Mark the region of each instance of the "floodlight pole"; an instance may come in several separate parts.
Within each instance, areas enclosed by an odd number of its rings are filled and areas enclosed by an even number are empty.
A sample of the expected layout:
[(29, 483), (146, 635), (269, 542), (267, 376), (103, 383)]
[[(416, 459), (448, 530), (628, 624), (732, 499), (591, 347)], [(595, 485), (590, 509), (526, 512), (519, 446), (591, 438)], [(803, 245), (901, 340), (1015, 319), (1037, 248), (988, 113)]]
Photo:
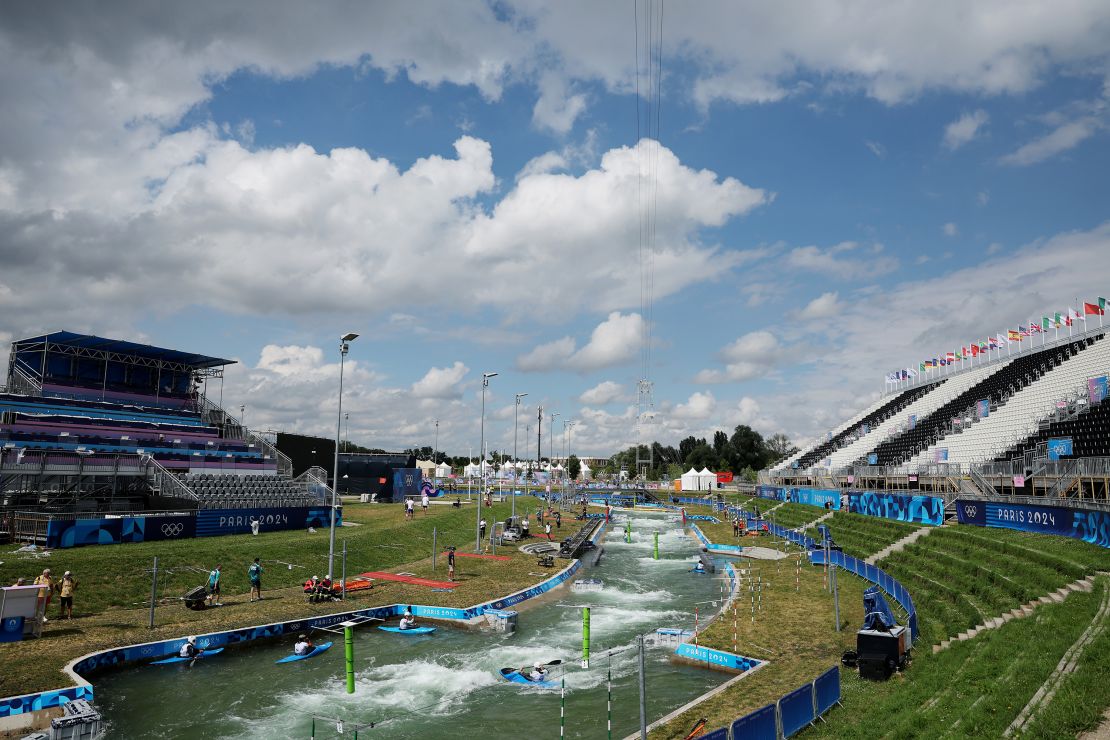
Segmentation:
[[(484, 419), (486, 388), (488, 387), (490, 378), (495, 377), (498, 373), (488, 373), (483, 373), (482, 380), (482, 392), (480, 432), (480, 446), (479, 475), (482, 482), (482, 487), (484, 487), (485, 482), (483, 470), (484, 458)], [(481, 511), (482, 499), (484, 491), (480, 489), (477, 497), (476, 520), (476, 540), (475, 553), (481, 553)]]
[[(518, 422), (519, 408), (522, 398), (527, 396), (527, 393), (517, 393), (515, 396), (514, 421), (514, 476), (517, 469), (515, 464), (519, 461), (518, 454), (517, 442), (518, 432)], [(511, 516), (515, 518), (515, 505), (516, 497), (514, 488), (512, 499), (512, 511)]]
[(333, 578), (334, 572), (333, 568), (335, 544), (335, 534), (338, 480), (339, 481), (338, 471), (339, 453), (343, 418), (342, 405), (343, 379), (345, 358), (349, 350), (349, 343), (360, 335), (353, 333), (347, 333), (341, 337), (340, 351), (341, 355), (341, 366), (339, 386), (337, 425), (333, 473), (332, 501), (330, 518), (328, 563), (327, 576), (330, 582)]

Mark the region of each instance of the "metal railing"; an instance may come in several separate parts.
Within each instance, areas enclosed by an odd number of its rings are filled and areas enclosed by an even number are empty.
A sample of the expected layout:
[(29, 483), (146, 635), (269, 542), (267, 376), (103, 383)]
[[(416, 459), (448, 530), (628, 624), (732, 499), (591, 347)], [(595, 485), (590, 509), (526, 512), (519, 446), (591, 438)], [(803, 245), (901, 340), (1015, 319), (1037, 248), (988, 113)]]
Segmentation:
[(200, 497), (176, 475), (167, 469), (152, 457), (143, 455), (146, 464), (147, 482), (158, 495), (200, 501)]
[(1110, 512), (1110, 502), (1106, 502), (1075, 498), (1043, 496), (1011, 495), (1002, 494), (993, 496), (987, 495), (961, 494), (958, 499), (964, 500), (985, 501), (997, 503), (1038, 506), (1054, 506), (1073, 509), (1088, 510), (1092, 509)]
[(111, 454), (91, 453), (87, 454), (65, 451), (31, 450), (16, 448), (5, 448), (0, 451), (0, 473), (11, 474), (103, 475), (111, 474), (132, 475), (143, 475), (147, 468), (142, 456), (129, 453)]
[(292, 478), (293, 468), (291, 459), (280, 451), (272, 444), (259, 435), (241, 425), (239, 421), (216, 403), (206, 397), (201, 399), (199, 405), (202, 417), (206, 421), (219, 427), (223, 432), (225, 436), (231, 436), (259, 447), (264, 457), (275, 461), (278, 474)]
[(293, 482), (303, 489), (306, 494), (313, 497), (324, 505), (331, 505), (333, 493), (332, 489), (327, 483), (327, 471), (319, 466), (313, 466), (295, 478), (293, 478)]

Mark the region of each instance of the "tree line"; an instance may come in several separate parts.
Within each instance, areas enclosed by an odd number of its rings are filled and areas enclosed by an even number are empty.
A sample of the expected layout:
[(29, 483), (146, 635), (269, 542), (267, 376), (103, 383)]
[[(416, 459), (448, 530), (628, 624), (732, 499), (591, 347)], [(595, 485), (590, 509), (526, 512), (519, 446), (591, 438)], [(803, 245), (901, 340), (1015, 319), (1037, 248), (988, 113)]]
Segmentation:
[[(651, 465), (647, 473), (650, 480), (660, 480), (677, 478), (691, 467), (697, 470), (705, 468), (715, 472), (729, 471), (750, 482), (756, 481), (756, 472), (798, 451), (787, 436), (780, 433), (765, 439), (760, 433), (745, 425), (737, 425), (731, 435), (721, 430), (716, 431), (711, 440), (689, 436), (681, 440), (677, 447), (654, 441), (651, 445)], [(631, 447), (612, 456), (602, 472), (615, 473), (624, 468), (631, 476), (637, 473), (637, 448), (641, 458), (648, 458), (647, 445)]]

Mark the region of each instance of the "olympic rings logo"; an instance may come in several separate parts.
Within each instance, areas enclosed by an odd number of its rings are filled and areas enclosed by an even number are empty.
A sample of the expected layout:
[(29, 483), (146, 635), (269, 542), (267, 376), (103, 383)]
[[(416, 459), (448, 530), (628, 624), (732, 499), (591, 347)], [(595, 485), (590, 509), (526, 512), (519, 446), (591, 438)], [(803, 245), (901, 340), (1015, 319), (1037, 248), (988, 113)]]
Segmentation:
[(166, 523), (161, 525), (162, 534), (168, 537), (174, 537), (180, 535), (184, 528), (182, 523)]
[(977, 514), (977, 507), (973, 505), (964, 505), (964, 513), (967, 518), (975, 518)]

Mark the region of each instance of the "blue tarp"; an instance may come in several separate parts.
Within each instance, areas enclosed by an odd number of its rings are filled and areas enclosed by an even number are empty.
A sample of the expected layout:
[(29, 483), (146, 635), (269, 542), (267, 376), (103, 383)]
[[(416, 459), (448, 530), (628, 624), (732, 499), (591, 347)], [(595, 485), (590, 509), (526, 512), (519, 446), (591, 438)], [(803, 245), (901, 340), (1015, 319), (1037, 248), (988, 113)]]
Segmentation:
[(868, 630), (888, 630), (896, 625), (893, 614), (882, 593), (878, 587), (873, 586), (864, 591), (863, 598), (865, 615), (863, 629)]

